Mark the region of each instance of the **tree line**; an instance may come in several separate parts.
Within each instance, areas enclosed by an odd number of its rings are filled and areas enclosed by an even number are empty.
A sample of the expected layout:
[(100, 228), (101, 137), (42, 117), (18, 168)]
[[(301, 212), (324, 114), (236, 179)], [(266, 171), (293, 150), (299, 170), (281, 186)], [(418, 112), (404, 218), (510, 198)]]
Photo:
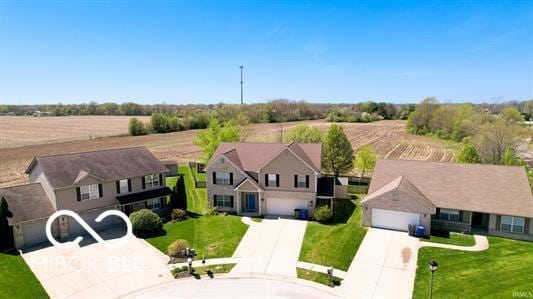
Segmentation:
[(416, 134), (433, 136), (443, 139), (450, 139), (465, 144), (458, 158), (458, 162), (471, 163), (482, 163), (516, 165), (524, 165), (520, 158), (520, 152), (525, 139), (529, 138), (528, 129), (523, 126), (525, 119), (532, 114), (528, 109), (533, 108), (533, 99), (520, 105), (521, 111), (515, 106), (498, 107), (499, 112), (495, 114), (485, 109), (484, 105), (462, 104), (441, 104), (436, 98), (425, 98), (408, 117), (407, 128), (408, 132)]

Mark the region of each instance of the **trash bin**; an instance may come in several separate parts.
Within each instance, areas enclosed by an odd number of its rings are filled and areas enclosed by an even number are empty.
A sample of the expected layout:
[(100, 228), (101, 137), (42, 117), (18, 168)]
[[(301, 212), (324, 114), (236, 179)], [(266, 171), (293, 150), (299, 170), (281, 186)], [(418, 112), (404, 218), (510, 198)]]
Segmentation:
[(295, 219), (299, 219), (301, 216), (301, 210), (299, 209), (294, 209), (294, 217)]
[(415, 225), (409, 224), (408, 227), (408, 235), (410, 236), (414, 236), (415, 234)]
[(420, 238), (424, 236), (425, 228), (424, 226), (417, 226), (415, 232), (415, 236), (418, 238)]
[(306, 209), (300, 209), (300, 219), (303, 220), (307, 220), (308, 216), (308, 210)]

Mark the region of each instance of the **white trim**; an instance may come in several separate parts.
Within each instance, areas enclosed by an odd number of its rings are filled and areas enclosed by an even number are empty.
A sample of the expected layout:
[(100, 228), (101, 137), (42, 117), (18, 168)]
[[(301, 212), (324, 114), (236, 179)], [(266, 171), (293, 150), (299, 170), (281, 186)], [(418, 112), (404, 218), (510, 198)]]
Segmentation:
[(104, 179), (95, 175), (84, 170), (81, 171), (86, 172), (80, 176), (81, 170), (80, 172), (76, 178), (73, 183), (73, 185), (81, 185), (81, 184), (86, 178), (90, 176), (100, 181), (104, 181)]
[(242, 184), (243, 185), (246, 181), (250, 181), (257, 189), (257, 192), (263, 192), (263, 189), (255, 182), (256, 181), (250, 178), (251, 177), (247, 177), (233, 189), (236, 191), (238, 191)]

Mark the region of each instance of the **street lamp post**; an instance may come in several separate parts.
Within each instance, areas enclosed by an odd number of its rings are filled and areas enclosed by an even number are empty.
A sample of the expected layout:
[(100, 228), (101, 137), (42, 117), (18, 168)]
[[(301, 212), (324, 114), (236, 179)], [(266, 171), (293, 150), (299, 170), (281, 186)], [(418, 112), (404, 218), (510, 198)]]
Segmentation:
[(431, 260), (429, 263), (429, 269), (431, 272), (430, 286), (429, 291), (429, 298), (432, 299), (432, 288), (434, 272), (436, 271), (438, 267), (438, 263), (434, 260)]

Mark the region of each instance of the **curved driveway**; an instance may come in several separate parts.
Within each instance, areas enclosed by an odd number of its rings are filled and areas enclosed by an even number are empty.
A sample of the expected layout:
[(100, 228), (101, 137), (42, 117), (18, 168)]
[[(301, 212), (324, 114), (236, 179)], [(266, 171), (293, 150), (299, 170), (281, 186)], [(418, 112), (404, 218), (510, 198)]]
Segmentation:
[(126, 298), (136, 299), (153, 298), (225, 298), (240, 299), (257, 298), (255, 299), (286, 298), (327, 299), (336, 299), (341, 297), (322, 288), (313, 286), (305, 281), (280, 280), (268, 278), (248, 278), (226, 277), (218, 277), (214, 279), (203, 279), (199, 280), (191, 279), (181, 279), (173, 283), (167, 284), (143, 291), (139, 293), (133, 294)]

